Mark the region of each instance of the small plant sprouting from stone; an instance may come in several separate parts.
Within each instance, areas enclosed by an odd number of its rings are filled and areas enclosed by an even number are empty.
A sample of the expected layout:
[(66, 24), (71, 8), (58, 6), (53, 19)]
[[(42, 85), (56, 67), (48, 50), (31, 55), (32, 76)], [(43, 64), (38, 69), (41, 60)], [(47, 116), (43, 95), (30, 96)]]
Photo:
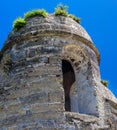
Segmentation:
[(104, 80), (101, 80), (101, 82), (104, 86), (108, 87), (108, 81)]
[(69, 17), (76, 21), (76, 22), (80, 24), (81, 20), (82, 19), (78, 18), (75, 16), (71, 14), (69, 14)]
[(63, 16), (69, 17), (76, 21), (78, 23), (80, 23), (81, 19), (73, 15), (68, 13), (68, 6), (65, 5), (65, 7), (63, 4), (59, 4), (57, 7), (56, 9), (55, 7), (55, 13), (53, 13), (57, 16), (60, 16), (58, 15)]
[(47, 10), (41, 9), (39, 10), (33, 10), (28, 12), (24, 14), (24, 19), (27, 19), (38, 15), (39, 16), (45, 17), (49, 14), (45, 11)]
[(65, 6), (61, 4), (59, 4), (55, 9), (55, 13), (53, 13), (57, 16), (60, 15), (68, 17), (66, 16), (68, 16), (68, 12), (67, 9), (68, 11), (68, 6)]
[(18, 30), (27, 24), (26, 23), (26, 22), (23, 18), (19, 17), (13, 22), (13, 29), (17, 29)]

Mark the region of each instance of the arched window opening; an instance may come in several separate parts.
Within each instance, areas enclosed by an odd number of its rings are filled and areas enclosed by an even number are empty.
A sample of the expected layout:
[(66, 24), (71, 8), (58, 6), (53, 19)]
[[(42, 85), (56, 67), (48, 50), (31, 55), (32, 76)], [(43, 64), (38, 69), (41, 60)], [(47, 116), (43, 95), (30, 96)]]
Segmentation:
[(71, 92), (69, 92), (73, 90), (71, 89), (73, 85), (74, 88), (75, 80), (75, 76), (74, 71), (71, 65), (68, 61), (64, 60), (62, 60), (62, 65), (63, 79), (63, 84), (65, 95), (65, 110), (68, 111), (72, 111), (73, 109), (72, 110), (73, 105), (70, 105), (74, 103), (71, 103)]

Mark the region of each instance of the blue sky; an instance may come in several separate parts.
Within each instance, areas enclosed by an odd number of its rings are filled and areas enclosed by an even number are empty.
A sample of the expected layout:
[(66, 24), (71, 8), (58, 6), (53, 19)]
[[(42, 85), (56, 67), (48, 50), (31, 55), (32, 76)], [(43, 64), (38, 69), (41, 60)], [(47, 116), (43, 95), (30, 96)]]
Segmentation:
[(19, 16), (23, 16), (24, 13), (30, 10), (35, 9), (39, 9), (43, 8), (47, 10), (47, 11), (51, 13), (54, 12), (54, 8), (58, 5), (56, 4), (62, 3), (69, 6), (69, 13), (71, 13), (81, 18), (81, 24), (87, 31), (88, 32), (99, 51), (101, 55), (101, 62), (100, 67), (101, 75), (102, 79), (105, 79), (109, 81), (109, 87), (113, 93), (117, 96), (117, 45), (117, 0), (1, 0), (0, 3), (0, 15), (1, 13), (0, 22), (0, 49), (1, 49), (3, 45), (5, 40), (6, 40), (9, 33), (12, 29), (12, 24), (14, 20), (15, 19)]

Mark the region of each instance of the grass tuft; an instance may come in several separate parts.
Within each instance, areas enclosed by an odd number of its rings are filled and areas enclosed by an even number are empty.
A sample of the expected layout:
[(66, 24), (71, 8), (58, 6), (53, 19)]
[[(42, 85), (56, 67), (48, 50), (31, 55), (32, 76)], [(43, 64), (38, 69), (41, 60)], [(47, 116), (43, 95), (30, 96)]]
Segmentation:
[(33, 10), (28, 12), (24, 14), (24, 19), (27, 19), (38, 15), (39, 16), (45, 17), (49, 14), (45, 11), (47, 10), (41, 9), (39, 10)]
[(81, 19), (71, 14), (67, 15), (78, 23), (80, 24), (81, 23)]
[(26, 22), (23, 18), (19, 17), (13, 22), (13, 29), (17, 29), (18, 30), (24, 26), (25, 24), (26, 26)]
[(68, 14), (68, 10), (67, 12), (68, 6), (65, 6), (61, 4), (59, 4), (55, 9), (55, 13), (54, 13), (56, 16), (61, 15), (62, 16), (66, 16), (67, 18)]
[(101, 82), (104, 86), (108, 87), (108, 81), (104, 80), (101, 80)]

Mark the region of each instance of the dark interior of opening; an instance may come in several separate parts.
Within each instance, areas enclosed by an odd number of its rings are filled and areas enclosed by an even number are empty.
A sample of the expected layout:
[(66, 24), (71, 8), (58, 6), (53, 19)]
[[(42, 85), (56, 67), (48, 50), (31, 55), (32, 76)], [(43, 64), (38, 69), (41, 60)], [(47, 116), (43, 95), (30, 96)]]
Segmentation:
[(70, 90), (72, 85), (75, 81), (75, 76), (74, 71), (71, 65), (68, 61), (64, 60), (62, 60), (62, 65), (63, 79), (63, 84), (65, 95), (65, 110), (67, 111), (71, 111), (71, 106), (70, 103), (71, 105), (70, 100)]

